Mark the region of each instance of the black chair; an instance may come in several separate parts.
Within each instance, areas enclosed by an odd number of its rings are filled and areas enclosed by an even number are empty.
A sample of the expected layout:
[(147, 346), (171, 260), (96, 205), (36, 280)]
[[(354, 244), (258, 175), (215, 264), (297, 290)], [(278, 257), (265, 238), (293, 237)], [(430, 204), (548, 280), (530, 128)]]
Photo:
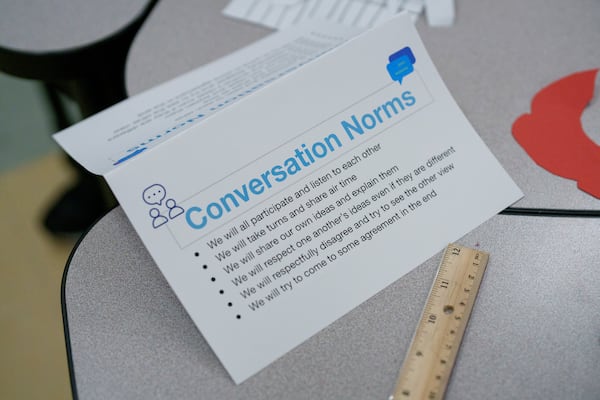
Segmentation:
[[(131, 17), (124, 25), (115, 23), (115, 31), (72, 46), (49, 42), (53, 39), (49, 36), (44, 48), (24, 44), (10, 35), (3, 35), (0, 28), (0, 70), (18, 77), (42, 81), (50, 105), (53, 111), (57, 130), (65, 129), (70, 123), (58, 92), (62, 93), (76, 102), (84, 119), (126, 98), (124, 71), (127, 53), (137, 32), (158, 0), (140, 0), (137, 9), (130, 7)], [(56, 234), (82, 232), (116, 203), (103, 179), (90, 173), (70, 159), (77, 173), (77, 182), (63, 194), (50, 209), (45, 217), (44, 224), (49, 231)], [(49, 12), (42, 7), (37, 11), (29, 2), (2, 8), (5, 29), (18, 28), (21, 19), (29, 17), (34, 20), (46, 18), (40, 13)], [(34, 26), (26, 32), (36, 38), (31, 43), (45, 41), (45, 28), (60, 29), (60, 21), (73, 16), (66, 10), (52, 9), (51, 24)], [(93, 7), (105, 7), (106, 15), (110, 15), (110, 5), (100, 5), (94, 2)], [(65, 2), (64, 7), (70, 7), (69, 2)], [(65, 23), (65, 30), (69, 24)]]

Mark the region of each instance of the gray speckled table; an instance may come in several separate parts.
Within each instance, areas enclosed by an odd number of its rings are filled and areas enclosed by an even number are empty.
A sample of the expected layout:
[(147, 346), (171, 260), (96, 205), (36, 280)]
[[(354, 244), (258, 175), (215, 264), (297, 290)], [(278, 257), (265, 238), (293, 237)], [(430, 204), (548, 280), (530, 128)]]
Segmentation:
[[(173, 399), (385, 399), (390, 394), (441, 256), (437, 255), (239, 386), (235, 386), (176, 298), (135, 233), (120, 207), (107, 214), (86, 234), (72, 255), (63, 285), (63, 304), (75, 396), (82, 399)], [(466, 246), (477, 246), (492, 254), (447, 393), (447, 399), (600, 399), (600, 382), (597, 369), (600, 358), (600, 218), (558, 218), (498, 215), (458, 241)], [(573, 182), (552, 175), (534, 164), (512, 138), (509, 128), (516, 117), (529, 109), (530, 97), (543, 86), (571, 72), (600, 66), (600, 2), (588, 0), (571, 4), (557, 0), (511, 1), (506, 2), (459, 0), (456, 25), (448, 29), (432, 29), (419, 22), (418, 28), (428, 49), (456, 99), (480, 134), (527, 195), (517, 206), (598, 210), (599, 201), (577, 190)], [(127, 69), (128, 92), (136, 93), (262, 37), (269, 31), (218, 15), (226, 1), (198, 4), (189, 0), (162, 0), (155, 8), (131, 48)], [(600, 113), (589, 113), (585, 123), (592, 131), (600, 131)]]
[(148, 0), (115, 0), (104, 2), (97, 2), (86, 0), (29, 0), (25, 6), (20, 0), (0, 0), (1, 11), (0, 16), (0, 47), (5, 47), (17, 51), (36, 53), (62, 52), (87, 46), (105, 39), (126, 28), (131, 22), (143, 13), (148, 4)]
[[(72, 369), (78, 399), (242, 399), (246, 400), (313, 399), (386, 399), (391, 392), (441, 256), (437, 255), (239, 386), (235, 385), (181, 306), (119, 207), (109, 213), (84, 238), (73, 255), (64, 285), (65, 319), (68, 323)], [(582, 219), (512, 216), (499, 215), (460, 240), (462, 244), (491, 252), (491, 257), (448, 389), (446, 400), (515, 399), (599, 399), (600, 383), (597, 369), (600, 364), (600, 238), (600, 218)]]

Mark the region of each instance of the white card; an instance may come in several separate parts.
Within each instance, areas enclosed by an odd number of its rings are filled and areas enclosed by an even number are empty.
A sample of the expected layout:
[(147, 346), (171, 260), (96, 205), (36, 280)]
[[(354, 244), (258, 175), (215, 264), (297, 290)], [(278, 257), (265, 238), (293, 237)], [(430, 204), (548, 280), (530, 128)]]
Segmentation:
[(402, 16), (349, 41), (329, 53), (130, 160), (106, 174), (108, 182), (142, 240), (190, 316), (236, 383), (243, 381), (395, 281), (446, 246), (523, 196), (467, 121), (440, 78), (408, 16)]

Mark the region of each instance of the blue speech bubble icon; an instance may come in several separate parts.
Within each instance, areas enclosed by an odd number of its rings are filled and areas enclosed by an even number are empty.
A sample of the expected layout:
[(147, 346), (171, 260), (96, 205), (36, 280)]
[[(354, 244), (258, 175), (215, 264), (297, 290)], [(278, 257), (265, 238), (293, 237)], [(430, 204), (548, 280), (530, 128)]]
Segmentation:
[(397, 52), (396, 52), (389, 56), (389, 62), (387, 65), (387, 70), (392, 80), (398, 81), (401, 85), (404, 77), (415, 71), (413, 66), (416, 60), (412, 51), (409, 47), (405, 47)]

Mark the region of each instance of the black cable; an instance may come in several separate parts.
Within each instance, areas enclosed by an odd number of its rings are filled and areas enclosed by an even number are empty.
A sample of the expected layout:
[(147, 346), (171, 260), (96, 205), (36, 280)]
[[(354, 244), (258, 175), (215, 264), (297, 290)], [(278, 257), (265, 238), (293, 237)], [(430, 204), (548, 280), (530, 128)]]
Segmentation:
[(537, 208), (508, 207), (499, 214), (510, 215), (540, 216), (555, 217), (577, 217), (600, 218), (600, 210), (570, 209), (559, 209)]

